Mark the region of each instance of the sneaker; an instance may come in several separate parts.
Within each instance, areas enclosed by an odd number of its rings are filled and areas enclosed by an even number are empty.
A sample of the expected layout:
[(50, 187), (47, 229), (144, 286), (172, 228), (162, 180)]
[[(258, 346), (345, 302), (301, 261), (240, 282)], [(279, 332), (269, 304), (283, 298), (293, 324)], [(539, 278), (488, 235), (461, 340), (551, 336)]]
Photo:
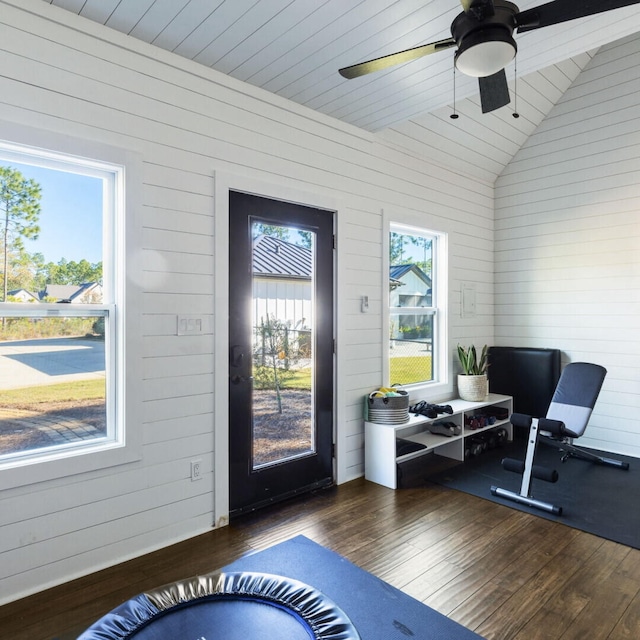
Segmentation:
[(459, 435), (461, 432), (461, 428), (454, 423), (450, 422), (439, 422), (430, 425), (428, 429), (431, 433), (444, 436), (451, 437), (455, 435)]

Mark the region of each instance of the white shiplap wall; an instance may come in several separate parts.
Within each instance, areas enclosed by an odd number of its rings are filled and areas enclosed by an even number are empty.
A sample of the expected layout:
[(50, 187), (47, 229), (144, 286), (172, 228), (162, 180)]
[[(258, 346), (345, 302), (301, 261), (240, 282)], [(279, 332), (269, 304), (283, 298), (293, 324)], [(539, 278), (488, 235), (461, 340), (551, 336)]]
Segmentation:
[(579, 444), (640, 457), (640, 430), (637, 417), (640, 410), (640, 82), (640, 39), (636, 36), (602, 47), (496, 182), (496, 338), (497, 344), (557, 348), (563, 351), (563, 361), (591, 361), (605, 366), (609, 372), (589, 426)]
[[(264, 184), (266, 195), (296, 191), (308, 205), (336, 202), (338, 239), (337, 314), (337, 480), (343, 482), (363, 474), (362, 395), (382, 383), (382, 211), (397, 220), (448, 232), (450, 244), (451, 341), (492, 340), (493, 319), (493, 187), (411, 157), (368, 134), (57, 9), (38, 0), (0, 0), (0, 120), (135, 152), (142, 166), (142, 184), (127, 185), (139, 191), (140, 209), (127, 211), (141, 227), (140, 272), (127, 274), (142, 285), (140, 329), (129, 338), (142, 346), (141, 379), (133, 381), (132, 395), (142, 399), (142, 421), (127, 427), (141, 432), (141, 461), (0, 491), (0, 603), (205, 531), (224, 516), (226, 420), (215, 418), (225, 415), (226, 377), (214, 364), (227, 360), (223, 329), (228, 312), (220, 286), (226, 276), (223, 186)], [(203, 336), (175, 336), (176, 310), (204, 315), (209, 329)], [(458, 313), (460, 281), (473, 282), (478, 290), (478, 316), (461, 321)], [(189, 479), (189, 460), (203, 459), (204, 480), (193, 484)], [(361, 295), (370, 295), (372, 313), (359, 313)]]
[[(452, 120), (453, 104), (398, 124), (380, 133), (388, 142), (396, 144), (419, 157), (433, 161), (459, 172), (493, 184), (519, 149), (543, 120), (553, 105), (567, 89), (592, 57), (592, 52), (582, 54), (518, 78), (517, 83), (513, 76), (513, 65), (506, 69), (511, 100), (508, 106), (486, 114), (482, 114), (479, 95), (455, 102), (455, 111), (461, 117)], [(516, 111), (519, 117), (513, 117)]]

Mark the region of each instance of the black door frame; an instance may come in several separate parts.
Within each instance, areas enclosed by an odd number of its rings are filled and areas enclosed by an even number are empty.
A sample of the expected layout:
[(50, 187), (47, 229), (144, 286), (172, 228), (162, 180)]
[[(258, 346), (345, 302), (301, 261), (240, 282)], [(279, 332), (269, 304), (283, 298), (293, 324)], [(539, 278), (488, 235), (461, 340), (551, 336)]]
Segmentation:
[[(229, 191), (229, 234), (234, 226), (236, 237), (248, 239), (250, 219), (264, 220), (270, 223), (307, 228), (318, 228), (322, 233), (318, 233), (319, 240), (318, 253), (331, 256), (329, 269), (326, 264), (320, 266), (323, 272), (317, 295), (325, 296), (318, 300), (316, 305), (318, 316), (316, 324), (319, 341), (329, 348), (330, 356), (325, 355), (317, 359), (321, 371), (317, 378), (330, 380), (315, 398), (316, 414), (321, 432), (315, 454), (286, 462), (289, 476), (303, 479), (301, 483), (290, 489), (282, 490), (283, 483), (275, 479), (280, 465), (257, 471), (251, 468), (250, 457), (239, 460), (238, 445), (231, 441), (237, 438), (233, 430), (242, 425), (243, 437), (251, 437), (244, 429), (250, 428), (250, 408), (231, 416), (231, 402), (241, 385), (229, 385), (229, 427), (230, 431), (229, 474), (230, 515), (236, 515), (297, 493), (332, 484), (335, 480), (334, 450), (335, 426), (334, 382), (335, 368), (333, 349), (334, 339), (334, 250), (333, 243), (335, 212), (308, 204), (299, 204), (234, 190)], [(229, 374), (247, 381), (251, 372), (237, 363), (238, 337), (234, 328), (242, 323), (233, 314), (238, 312), (231, 306), (231, 284), (229, 298), (230, 333), (228, 342), (229, 354)], [(243, 264), (250, 264), (249, 255), (241, 255), (242, 249), (230, 247), (230, 270), (244, 269)], [(252, 488), (248, 490), (254, 492), (251, 504), (244, 504), (248, 499), (238, 487), (239, 482), (232, 486), (234, 479), (244, 474)], [(255, 213), (232, 219), (232, 206), (242, 206)], [(265, 493), (255, 493), (257, 485), (269, 485)], [(240, 292), (240, 298), (246, 297), (246, 292)], [(251, 241), (246, 242), (250, 252)], [(300, 225), (300, 219), (305, 219), (305, 223)], [(240, 334), (247, 334), (246, 327)], [(241, 470), (240, 465), (248, 465)]]

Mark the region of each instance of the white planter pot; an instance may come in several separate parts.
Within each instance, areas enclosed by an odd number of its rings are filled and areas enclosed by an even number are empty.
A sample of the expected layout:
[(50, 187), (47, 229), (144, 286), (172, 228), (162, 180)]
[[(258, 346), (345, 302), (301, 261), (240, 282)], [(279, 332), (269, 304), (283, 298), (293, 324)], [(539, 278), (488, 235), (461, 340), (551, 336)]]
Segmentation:
[(483, 401), (488, 394), (488, 382), (486, 374), (478, 375), (465, 375), (459, 374), (457, 379), (458, 381), (458, 393), (460, 398), (467, 401)]

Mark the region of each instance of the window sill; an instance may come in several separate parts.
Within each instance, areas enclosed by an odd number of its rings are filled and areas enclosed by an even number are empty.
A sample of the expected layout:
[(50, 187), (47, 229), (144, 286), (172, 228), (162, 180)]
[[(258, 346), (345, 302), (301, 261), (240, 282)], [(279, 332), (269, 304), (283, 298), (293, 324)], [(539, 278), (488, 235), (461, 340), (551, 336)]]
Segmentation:
[(424, 383), (422, 384), (408, 385), (404, 387), (409, 393), (412, 403), (418, 400), (424, 400), (436, 402), (452, 396), (453, 392), (453, 386), (449, 383)]

